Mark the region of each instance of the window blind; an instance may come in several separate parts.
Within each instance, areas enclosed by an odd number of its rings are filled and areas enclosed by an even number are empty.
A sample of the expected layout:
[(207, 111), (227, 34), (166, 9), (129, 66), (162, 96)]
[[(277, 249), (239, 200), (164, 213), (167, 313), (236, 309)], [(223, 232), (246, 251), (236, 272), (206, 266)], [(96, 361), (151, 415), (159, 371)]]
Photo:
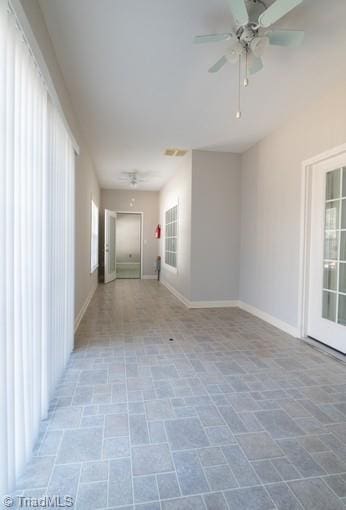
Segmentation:
[(39, 430), (40, 420), (47, 415), (50, 396), (61, 374), (73, 345), (74, 229), (74, 151), (69, 135), (57, 109), (50, 101), (45, 84), (14, 13), (6, 0), (0, 0), (0, 449), (1, 453), (0, 474), (0, 494), (13, 488), (31, 454)]

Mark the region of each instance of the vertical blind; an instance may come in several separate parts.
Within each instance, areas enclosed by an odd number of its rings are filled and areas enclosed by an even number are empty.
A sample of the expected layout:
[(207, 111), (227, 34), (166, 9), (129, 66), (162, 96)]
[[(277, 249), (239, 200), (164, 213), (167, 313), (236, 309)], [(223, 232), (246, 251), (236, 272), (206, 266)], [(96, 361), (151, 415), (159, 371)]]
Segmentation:
[(46, 416), (50, 397), (73, 346), (74, 224), (74, 152), (72, 142), (57, 109), (51, 102), (45, 85), (23, 33), (7, 0), (0, 0), (0, 453), (0, 494), (15, 487), (15, 482), (30, 457), (41, 419)]

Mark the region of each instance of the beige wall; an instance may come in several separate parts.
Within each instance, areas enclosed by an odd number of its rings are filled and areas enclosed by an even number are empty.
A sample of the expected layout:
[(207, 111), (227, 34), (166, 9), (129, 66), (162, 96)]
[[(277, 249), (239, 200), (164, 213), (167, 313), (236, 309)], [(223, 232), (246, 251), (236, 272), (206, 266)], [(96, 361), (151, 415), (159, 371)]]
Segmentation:
[[(113, 211), (124, 212), (143, 212), (143, 276), (154, 276), (155, 263), (159, 248), (158, 241), (154, 236), (156, 227), (159, 222), (159, 192), (153, 191), (112, 190), (102, 189), (101, 194), (101, 203), (102, 217), (104, 209), (109, 209)], [(135, 200), (133, 207), (129, 206), (133, 197)]]
[(346, 82), (340, 82), (318, 101), (242, 155), (241, 187), (242, 187), (241, 200), (240, 299), (245, 302), (295, 327), (298, 320), (299, 267), (299, 253), (301, 228), (300, 219), (301, 211), (302, 161), (308, 158), (346, 142)]
[(76, 276), (75, 285), (75, 318), (79, 314), (85, 304), (94, 291), (97, 285), (97, 271), (90, 275), (90, 202), (92, 197), (98, 206), (100, 202), (100, 190), (93, 163), (79, 128), (64, 82), (46, 26), (37, 0), (21, 0), (22, 6), (29, 21), (52, 78), (67, 120), (80, 148), (80, 154), (76, 159), (76, 180), (75, 184), (76, 192), (75, 216), (76, 220), (75, 233), (75, 272)]
[(75, 208), (76, 214), (75, 241), (75, 273), (76, 277), (75, 292), (75, 318), (77, 316), (96, 289), (98, 282), (98, 272), (97, 270), (90, 274), (91, 244), (90, 238), (91, 232), (91, 199), (93, 199), (96, 205), (100, 206), (100, 189), (94, 168), (92, 162), (81, 145), (81, 151), (79, 156), (76, 161), (76, 201)]

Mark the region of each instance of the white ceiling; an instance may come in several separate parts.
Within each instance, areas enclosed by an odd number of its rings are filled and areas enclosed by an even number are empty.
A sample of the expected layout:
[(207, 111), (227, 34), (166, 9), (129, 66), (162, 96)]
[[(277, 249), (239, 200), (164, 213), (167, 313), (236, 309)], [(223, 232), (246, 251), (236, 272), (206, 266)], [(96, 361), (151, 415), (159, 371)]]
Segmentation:
[(236, 106), (236, 68), (228, 64), (219, 73), (212, 75), (206, 71), (223, 53), (228, 42), (197, 46), (192, 44), (193, 35), (229, 31), (233, 24), (225, 0), (39, 0), (72, 101), (96, 165), (102, 188), (126, 188), (128, 184), (118, 180), (122, 172), (137, 170), (147, 176), (137, 189), (160, 189), (182, 159), (165, 157), (162, 152), (169, 147), (241, 152), (264, 137), (293, 113), (324, 91), (332, 81), (346, 74), (346, 34), (345, 30), (346, 0), (306, 0), (280, 22), (280, 26), (305, 30), (306, 36), (303, 46), (298, 49), (272, 47), (267, 50), (264, 60), (265, 68), (251, 79), (250, 86), (243, 93), (243, 118), (239, 122), (234, 117)]

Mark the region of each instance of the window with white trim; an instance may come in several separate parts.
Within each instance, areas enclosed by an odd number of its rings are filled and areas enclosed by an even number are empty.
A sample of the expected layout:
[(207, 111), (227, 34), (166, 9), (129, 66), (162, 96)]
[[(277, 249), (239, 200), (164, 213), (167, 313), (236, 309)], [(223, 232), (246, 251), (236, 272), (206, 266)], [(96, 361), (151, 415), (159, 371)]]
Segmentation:
[(97, 269), (98, 265), (98, 255), (99, 233), (99, 210), (97, 206), (93, 200), (91, 200), (91, 273)]
[(165, 214), (165, 264), (173, 268), (177, 268), (177, 246), (178, 224), (178, 205), (175, 206), (167, 210)]

